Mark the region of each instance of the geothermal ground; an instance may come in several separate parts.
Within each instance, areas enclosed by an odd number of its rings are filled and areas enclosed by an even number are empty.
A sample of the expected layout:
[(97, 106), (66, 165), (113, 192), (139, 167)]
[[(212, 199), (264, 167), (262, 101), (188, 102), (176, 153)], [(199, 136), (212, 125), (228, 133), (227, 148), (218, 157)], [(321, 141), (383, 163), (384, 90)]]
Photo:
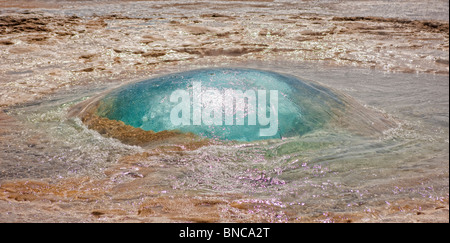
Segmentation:
[[(215, 66), (244, 66), (249, 63), (305, 63), (327, 67), (357, 68), (415, 75), (427, 74), (449, 77), (449, 38), (448, 1), (340, 1), (334, 4), (327, 1), (77, 1), (16, 1), (0, 0), (0, 142), (5, 149), (15, 146), (8, 141), (20, 135), (27, 125), (5, 112), (11, 108), (38, 101), (56, 93), (76, 89), (119, 84), (126, 81), (143, 79), (163, 73)], [(371, 205), (370, 209), (348, 213), (313, 213), (300, 217), (276, 201), (234, 193), (200, 196), (190, 192), (183, 194), (168, 194), (166, 185), (148, 185), (148, 180), (156, 181), (164, 177), (164, 160), (152, 165), (146, 162), (166, 157), (167, 163), (181, 163), (170, 159), (186, 151), (175, 151), (171, 148), (162, 147), (149, 151), (129, 148), (108, 167), (103, 169), (101, 177), (77, 176), (60, 179), (28, 178), (12, 179), (4, 168), (0, 180), (0, 222), (94, 222), (98, 221), (119, 222), (369, 222), (448, 222), (448, 194), (422, 201), (398, 200), (388, 203), (381, 201)], [(43, 145), (40, 139), (42, 133), (37, 132), (32, 136), (27, 136), (16, 150), (24, 152), (16, 156), (27, 157), (27, 151)], [(0, 163), (8, 164), (6, 152), (0, 150)], [(448, 184), (448, 170), (446, 175), (439, 174)]]

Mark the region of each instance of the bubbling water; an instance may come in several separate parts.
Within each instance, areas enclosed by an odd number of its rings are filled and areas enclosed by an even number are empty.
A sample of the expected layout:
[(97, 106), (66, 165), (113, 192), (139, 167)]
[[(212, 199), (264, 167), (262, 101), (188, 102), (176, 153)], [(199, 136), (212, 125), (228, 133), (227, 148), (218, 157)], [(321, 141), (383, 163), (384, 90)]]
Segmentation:
[[(380, 120), (367, 112), (360, 113), (361, 108), (348, 98), (316, 83), (299, 79), (293, 76), (267, 71), (251, 69), (224, 68), (204, 69), (172, 74), (126, 85), (107, 94), (97, 103), (95, 114), (99, 117), (122, 122), (126, 125), (146, 131), (160, 132), (165, 131), (180, 131), (184, 133), (192, 133), (201, 137), (224, 140), (249, 141), (283, 138), (301, 136), (328, 126), (333, 123), (338, 123), (342, 125), (344, 120), (349, 122), (348, 126), (355, 123), (366, 123), (368, 129), (372, 129), (378, 125), (383, 127), (389, 123)], [(352, 112), (358, 108), (360, 112)]]

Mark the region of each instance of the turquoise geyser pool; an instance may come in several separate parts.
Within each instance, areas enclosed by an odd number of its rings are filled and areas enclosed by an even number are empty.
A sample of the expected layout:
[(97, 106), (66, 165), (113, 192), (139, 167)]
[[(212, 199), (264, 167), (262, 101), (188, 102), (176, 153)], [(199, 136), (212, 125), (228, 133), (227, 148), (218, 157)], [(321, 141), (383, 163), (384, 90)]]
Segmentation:
[[(147, 131), (159, 132), (164, 131), (180, 131), (184, 133), (192, 133), (202, 137), (223, 140), (250, 141), (301, 136), (336, 123), (341, 125), (355, 123), (368, 125), (367, 129), (373, 129), (381, 124), (379, 119), (367, 114), (361, 117), (361, 110), (352, 113), (356, 103), (352, 103), (349, 99), (339, 95), (327, 88), (316, 83), (298, 79), (294, 76), (253, 69), (223, 68), (204, 69), (172, 74), (126, 85), (109, 93), (98, 103), (96, 114), (100, 117), (123, 122), (127, 125)], [(383, 126), (387, 124), (382, 120)]]

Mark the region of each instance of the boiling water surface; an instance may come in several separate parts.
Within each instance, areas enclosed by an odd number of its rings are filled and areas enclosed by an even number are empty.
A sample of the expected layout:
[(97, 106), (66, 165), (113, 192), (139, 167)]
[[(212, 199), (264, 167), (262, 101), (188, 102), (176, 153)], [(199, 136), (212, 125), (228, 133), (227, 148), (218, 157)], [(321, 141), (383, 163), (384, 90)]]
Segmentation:
[(294, 77), (266, 71), (234, 68), (235, 69), (203, 69), (169, 75), (128, 85), (106, 95), (100, 103), (97, 112), (100, 116), (113, 120), (122, 121), (126, 124), (149, 131), (179, 130), (185, 132), (192, 132), (198, 135), (225, 140), (249, 141), (298, 136), (303, 135), (322, 127), (333, 118), (333, 114), (341, 112), (346, 106), (335, 93), (314, 83), (302, 81)]
[[(97, 189), (108, 191), (94, 203), (67, 200), (64, 204), (65, 219), (60, 213), (30, 214), (26, 221), (84, 221), (88, 220), (79, 207), (80, 203), (84, 205), (83, 209), (104, 208), (122, 210), (123, 214), (115, 214), (108, 219), (114, 222), (126, 216), (141, 221), (195, 221), (193, 215), (202, 212), (215, 221), (253, 221), (286, 222), (333, 213), (363, 212), (361, 221), (383, 221), (382, 217), (371, 213), (378, 207), (384, 208), (401, 200), (423, 201), (430, 200), (441, 201), (448, 197), (449, 133), (449, 110), (448, 77), (444, 76), (382, 73), (378, 71), (324, 68), (287, 63), (249, 64), (247, 66), (291, 75), (315, 84), (325, 90), (332, 90), (346, 109), (330, 109), (330, 115), (338, 117), (324, 126), (299, 135), (263, 140), (216, 144), (190, 150), (172, 151), (170, 145), (166, 150), (127, 145), (115, 139), (105, 137), (85, 126), (79, 118), (67, 118), (71, 107), (110, 89), (110, 85), (69, 90), (35, 103), (8, 109), (7, 114), (15, 119), (13, 129), (4, 135), (0, 145), (0, 183), (15, 179), (40, 179), (53, 183), (71, 178), (87, 177), (93, 180), (107, 181)], [(196, 200), (191, 208), (178, 201), (187, 196)], [(212, 214), (205, 213), (212, 207), (217, 210)], [(139, 159), (124, 160), (137, 154)], [(220, 202), (202, 201), (206, 197)]]

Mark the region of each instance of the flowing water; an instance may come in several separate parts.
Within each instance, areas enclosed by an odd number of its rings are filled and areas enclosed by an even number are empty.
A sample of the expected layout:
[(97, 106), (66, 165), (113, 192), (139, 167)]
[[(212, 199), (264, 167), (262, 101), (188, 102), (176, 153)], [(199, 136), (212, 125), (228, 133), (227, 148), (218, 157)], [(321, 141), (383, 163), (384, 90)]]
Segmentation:
[[(110, 138), (86, 126), (79, 117), (69, 116), (75, 107), (82, 106), (91, 99), (108, 93), (118, 85), (113, 84), (76, 88), (59, 92), (37, 102), (8, 108), (5, 112), (15, 120), (11, 122), (15, 128), (4, 131), (0, 146), (0, 182), (15, 179), (37, 180), (46, 182), (45, 190), (36, 185), (31, 189), (23, 185), (28, 193), (52, 201), (57, 194), (50, 192), (53, 185), (64, 193), (58, 196), (59, 208), (42, 213), (28, 212), (25, 221), (89, 221), (86, 215), (111, 221), (220, 221), (295, 222), (313, 218), (324, 221), (330, 220), (328, 215), (339, 214), (342, 219), (366, 221), (383, 221), (383, 210), (393, 210), (393, 205), (401, 201), (416, 202), (408, 209), (420, 211), (428, 201), (443, 202), (448, 199), (449, 133), (449, 96), (447, 76), (384, 73), (374, 70), (324, 67), (305, 64), (279, 63), (247, 63), (244, 67), (283, 73), (314, 84), (337, 95), (347, 108), (345, 113), (329, 112), (340, 117), (329, 124), (297, 136), (289, 136), (278, 139), (204, 144), (187, 149), (175, 140), (169, 142), (159, 140), (149, 145), (127, 144), (119, 139)], [(63, 186), (58, 183), (73, 178), (88, 178), (89, 189), (82, 189), (78, 186)], [(2, 215), (3, 220), (17, 220), (17, 215)], [(79, 191), (89, 192), (89, 197), (84, 202)], [(293, 92), (290, 97), (299, 98), (299, 93)], [(32, 203), (41, 204), (33, 196)], [(196, 67), (185, 67), (190, 71)]]

